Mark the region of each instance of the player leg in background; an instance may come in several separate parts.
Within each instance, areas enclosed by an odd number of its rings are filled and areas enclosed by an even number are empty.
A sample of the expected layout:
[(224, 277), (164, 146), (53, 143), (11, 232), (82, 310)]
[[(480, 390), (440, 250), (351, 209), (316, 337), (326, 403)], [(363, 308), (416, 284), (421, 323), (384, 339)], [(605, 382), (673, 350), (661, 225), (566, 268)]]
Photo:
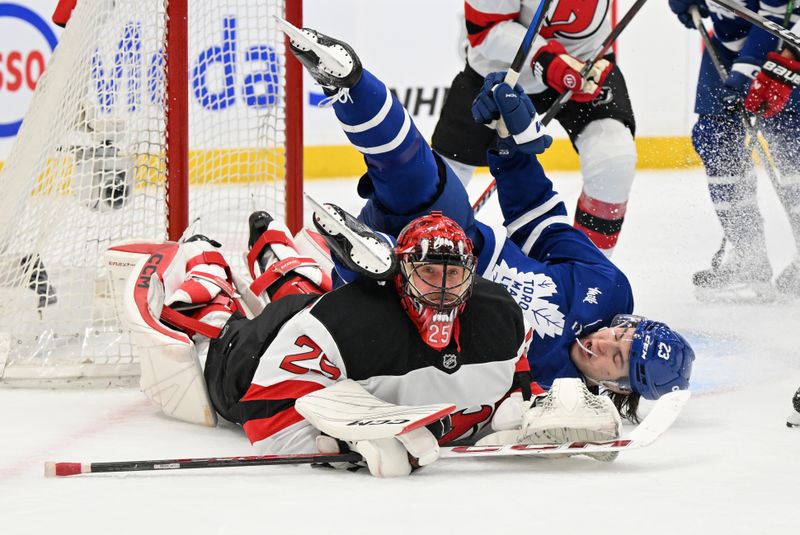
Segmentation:
[(495, 143), (495, 131), (473, 121), (471, 111), (472, 103), (484, 83), (484, 78), (467, 64), (464, 70), (456, 75), (450, 87), (431, 140), (432, 147), (450, 166), (465, 186), (469, 183), (476, 168), (487, 165), (486, 150)]
[(773, 158), (780, 174), (779, 193), (788, 205), (787, 215), (791, 228), (796, 248), (793, 260), (779, 272), (775, 280), (776, 289), (790, 296), (800, 297), (800, 160), (797, 156), (800, 133), (800, 91), (794, 91), (793, 95), (783, 112), (771, 119), (765, 119), (763, 131)]
[[(695, 110), (700, 115), (692, 131), (693, 146), (703, 162), (708, 179), (708, 188), (714, 209), (722, 227), (727, 243), (726, 253), (721, 262), (694, 274), (693, 283), (699, 288), (721, 293), (733, 292), (737, 297), (750, 297), (753, 291), (759, 299), (769, 297), (772, 271), (767, 257), (763, 221), (757, 202), (757, 181), (751, 158), (746, 149), (745, 132), (739, 118), (724, 100), (730, 93), (722, 85), (708, 55), (704, 53), (700, 69)], [(728, 68), (732, 60), (731, 54), (723, 46), (716, 46)]]
[[(625, 80), (618, 66), (614, 64), (597, 98), (587, 103), (569, 101), (555, 117), (567, 132), (579, 157), (583, 181), (582, 191), (576, 205), (574, 226), (584, 231), (593, 243), (607, 256), (611, 256), (619, 238), (635, 173), (637, 154), (634, 140), (635, 120)], [(558, 96), (554, 91), (548, 90), (537, 95), (530, 95), (539, 113), (545, 113)], [(609, 61), (614, 62), (614, 57), (610, 56)]]
[(356, 53), (345, 43), (309, 29), (297, 30), (283, 26), (292, 41), (292, 51), (331, 98), (332, 105), (344, 132), (354, 147), (364, 155), (367, 171), (358, 184), (358, 195), (369, 200), (358, 217), (370, 227), (396, 236), (408, 222), (433, 210), (441, 210), (468, 232), (477, 249), (481, 239), (474, 230), (474, 219), (466, 191), (450, 167), (434, 153), (414, 124), (409, 114), (379, 79), (362, 67)]

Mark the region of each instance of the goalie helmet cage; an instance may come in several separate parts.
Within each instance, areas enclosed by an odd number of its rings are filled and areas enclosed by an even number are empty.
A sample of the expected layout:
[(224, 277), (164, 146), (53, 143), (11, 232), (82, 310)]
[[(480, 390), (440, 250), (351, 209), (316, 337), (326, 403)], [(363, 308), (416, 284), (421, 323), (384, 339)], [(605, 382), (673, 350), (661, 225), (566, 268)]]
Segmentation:
[(12, 150), (0, 174), (3, 191), (0, 204), (0, 384), (22, 386), (103, 386), (136, 384), (139, 373), (138, 360), (128, 334), (121, 326), (113, 279), (104, 263), (107, 246), (124, 240), (176, 240), (184, 233), (203, 233), (222, 243), (234, 270), (244, 275), (242, 255), (247, 245), (247, 216), (257, 208), (283, 218), (294, 231), (302, 225), (302, 71), (297, 61), (286, 63), (286, 42), (272, 15), (280, 15), (301, 27), (302, 0), (79, 0), (41, 79)]

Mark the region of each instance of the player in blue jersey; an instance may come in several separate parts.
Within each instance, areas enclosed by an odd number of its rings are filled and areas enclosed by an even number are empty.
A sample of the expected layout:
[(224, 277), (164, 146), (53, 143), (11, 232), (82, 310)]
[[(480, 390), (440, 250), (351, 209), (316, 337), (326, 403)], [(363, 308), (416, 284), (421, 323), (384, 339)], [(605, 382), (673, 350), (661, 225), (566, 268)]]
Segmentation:
[[(798, 92), (796, 88), (800, 85), (800, 51), (788, 46), (781, 52), (771, 52), (767, 55), (767, 59), (751, 85), (745, 101), (745, 108), (752, 113), (759, 113), (763, 112), (764, 118), (769, 119), (784, 111), (787, 105)], [(794, 259), (776, 280), (776, 286), (781, 292), (800, 297), (800, 251), (798, 251)], [(800, 15), (792, 29), (795, 34), (800, 35)], [(795, 107), (788, 112), (796, 115), (797, 111)], [(794, 188), (800, 187), (795, 176)]]
[[(440, 210), (462, 226), (474, 244), (478, 274), (504, 285), (523, 310), (535, 333), (529, 358), (534, 379), (547, 388), (558, 377), (583, 377), (590, 385), (607, 387), (623, 415), (634, 418), (640, 395), (652, 400), (671, 390), (687, 388), (694, 354), (686, 339), (662, 323), (631, 315), (634, 300), (628, 279), (568, 220), (566, 209), (534, 155), (550, 144), (527, 96), (506, 86), (504, 95), (518, 104), (514, 110), (501, 110), (515, 136), (504, 141), (507, 151), (488, 154), (505, 220), (500, 231), (475, 220), (465, 189), (453, 171), (435, 154), (415, 126), (408, 113), (380, 80), (362, 67), (354, 51), (348, 45), (312, 30), (284, 26), (295, 54), (325, 91), (350, 142), (364, 155), (368, 171), (358, 183), (358, 194), (367, 200), (358, 220), (375, 229), (395, 236), (411, 220), (432, 210)], [(492, 86), (485, 87), (481, 94), (484, 112), (494, 117), (501, 113), (492, 96)], [(347, 221), (347, 214), (330, 206), (326, 218)], [(365, 257), (347, 266), (364, 272)], [(368, 229), (348, 221), (357, 232), (368, 234)], [(336, 234), (323, 227), (336, 248)]]
[[(706, 4), (704, 0), (669, 0), (670, 8), (688, 28), (695, 28), (690, 9), (695, 6), (702, 16), (710, 16), (714, 31), (713, 44), (730, 76), (723, 82), (719, 77), (707, 51), (703, 55), (698, 82), (695, 109), (699, 116), (692, 132), (693, 144), (706, 169), (710, 196), (729, 247), (722, 262), (714, 262), (712, 268), (695, 273), (693, 283), (704, 292), (723, 292), (733, 297), (773, 298), (771, 282), (773, 272), (767, 256), (762, 216), (756, 201), (756, 177), (750, 155), (746, 149), (746, 133), (737, 110), (766, 57), (778, 47), (777, 39), (772, 35), (712, 3)], [(785, 104), (784, 112), (779, 115), (765, 113), (758, 125), (767, 140), (778, 171), (781, 176), (778, 194), (784, 199), (796, 243), (800, 248), (800, 161), (797, 157), (797, 138), (800, 131), (800, 93), (794, 92)], [(786, 0), (741, 0), (746, 7), (782, 25), (788, 8)], [(787, 294), (800, 295), (800, 259), (796, 259), (775, 279), (775, 288)], [(794, 20), (800, 15), (799, 8), (794, 10)]]

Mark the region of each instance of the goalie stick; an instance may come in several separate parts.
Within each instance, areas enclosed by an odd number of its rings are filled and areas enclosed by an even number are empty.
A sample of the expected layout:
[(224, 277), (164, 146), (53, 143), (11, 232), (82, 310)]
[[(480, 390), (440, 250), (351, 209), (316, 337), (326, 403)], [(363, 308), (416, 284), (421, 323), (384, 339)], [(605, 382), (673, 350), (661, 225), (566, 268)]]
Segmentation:
[[(584, 79), (597, 61), (603, 58), (621, 33), (625, 29), (647, 0), (637, 0), (625, 14), (597, 49), (591, 59), (585, 63), (579, 74)], [(542, 126), (547, 126), (563, 107), (571, 97), (573, 92), (571, 90), (561, 94), (559, 98), (555, 101), (547, 111), (541, 120)], [(485, 191), (473, 204), (473, 211), (478, 212), (486, 203), (496, 188), (496, 182), (493, 178), (492, 181)], [(508, 81), (508, 75), (505, 80)]]
[[(481, 457), (538, 456), (597, 453), (634, 450), (651, 445), (672, 425), (691, 396), (688, 390), (669, 392), (661, 397), (642, 421), (628, 436), (608, 441), (591, 442), (581, 441), (544, 445), (517, 444), (497, 446), (461, 446), (440, 448), (440, 458), (449, 459)], [(357, 452), (339, 454), (277, 455), (137, 461), (82, 463), (78, 462), (45, 462), (45, 473), (47, 477), (97, 473), (170, 470), (251, 466), (348, 462), (357, 462), (363, 459)]]

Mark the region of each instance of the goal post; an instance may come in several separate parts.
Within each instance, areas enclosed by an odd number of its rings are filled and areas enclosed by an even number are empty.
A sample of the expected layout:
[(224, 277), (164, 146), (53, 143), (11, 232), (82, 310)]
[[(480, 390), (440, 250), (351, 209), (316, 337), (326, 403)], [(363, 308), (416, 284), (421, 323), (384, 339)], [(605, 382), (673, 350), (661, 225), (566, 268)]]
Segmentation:
[(104, 258), (109, 244), (130, 240), (176, 240), (185, 234), (204, 234), (220, 242), (234, 268), (243, 273), (241, 255), (247, 244), (247, 217), (253, 210), (267, 210), (296, 230), (302, 225), (302, 73), (296, 61), (286, 62), (287, 43), (272, 17), (276, 14), (302, 26), (302, 0), (79, 0), (38, 85), (15, 142), (0, 175), (0, 385), (38, 386), (135, 384), (138, 379), (138, 357), (120, 321), (115, 298), (116, 281)]

